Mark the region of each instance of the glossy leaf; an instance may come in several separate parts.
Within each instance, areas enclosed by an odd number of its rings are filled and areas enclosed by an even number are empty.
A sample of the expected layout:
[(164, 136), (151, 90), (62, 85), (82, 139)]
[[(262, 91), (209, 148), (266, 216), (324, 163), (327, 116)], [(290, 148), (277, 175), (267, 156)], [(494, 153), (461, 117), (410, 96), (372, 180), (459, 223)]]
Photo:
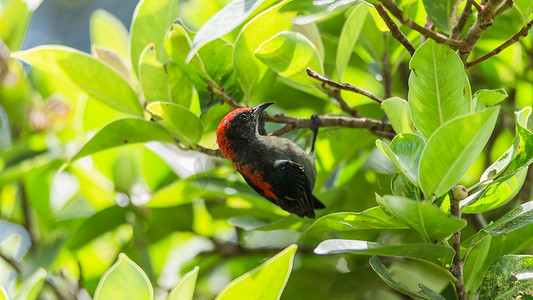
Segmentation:
[(152, 285), (143, 270), (123, 253), (120, 253), (117, 262), (111, 266), (101, 278), (96, 289), (94, 298), (95, 300), (104, 299), (115, 299), (119, 300), (123, 299), (136, 300), (134, 299), (144, 300), (153, 299), (154, 295)]
[(169, 102), (181, 105), (186, 108), (190, 107), (193, 91), (193, 87), (189, 79), (175, 63), (162, 64), (157, 60), (155, 50), (155, 45), (151, 44), (145, 48), (141, 56), (139, 75), (144, 95), (147, 103), (158, 102)]
[(386, 114), (389, 119), (394, 130), (397, 134), (406, 132), (410, 132), (412, 133), (416, 131), (411, 115), (408, 102), (401, 98), (397, 97), (393, 97), (387, 99), (381, 103), (381, 107)]
[(23, 43), (32, 12), (29, 10), (26, 2), (22, 0), (7, 0), (1, 2), (0, 17), (0, 38), (8, 47), (12, 51), (19, 50)]
[(124, 118), (110, 123), (103, 128), (91, 138), (75, 156), (71, 160), (71, 162), (85, 156), (93, 154), (100, 151), (129, 144), (142, 143), (150, 141), (157, 141), (173, 143), (174, 141), (171, 135), (159, 124), (141, 119), (135, 118)]
[(297, 249), (297, 245), (291, 245), (264, 263), (252, 270), (244, 274), (226, 285), (216, 298), (221, 300), (232, 299), (279, 299), (288, 279), (292, 269), (293, 260)]
[(212, 17), (199, 29), (194, 38), (192, 43), (192, 47), (186, 58), (187, 63), (191, 59), (201, 47), (209, 42), (221, 37), (230, 32), (241, 24), (251, 15), (265, 2), (265, 5), (271, 4), (275, 1), (269, 0), (233, 0), (219, 11)]
[(466, 220), (458, 219), (446, 213), (430, 203), (419, 203), (409, 199), (401, 197), (386, 195), (386, 196), (377, 198), (378, 204), (387, 210), (414, 230), (426, 241), (432, 243), (437, 243), (449, 237), (455, 232), (466, 226)]
[(195, 145), (201, 138), (204, 130), (202, 122), (196, 115), (189, 110), (177, 104), (160, 102), (150, 104), (147, 108), (148, 110), (162, 119), (160, 123), (168, 127), (174, 135), (176, 135), (179, 140), (187, 145)]
[(466, 172), (474, 162), (483, 149), (491, 134), (498, 117), (499, 107), (494, 107), (487, 110), (471, 114), (451, 120), (438, 129), (429, 139), (423, 151), (420, 159), (419, 176), (419, 182), (427, 200), (428, 199), (441, 196), (450, 190)]
[(155, 51), (158, 60), (165, 62), (168, 56), (164, 50), (164, 45), (165, 37), (173, 22), (178, 16), (178, 7), (179, 1), (175, 0), (143, 0), (138, 3), (133, 16), (130, 32), (130, 54), (133, 68), (138, 75), (140, 59), (143, 51), (149, 44), (155, 43)]
[(391, 188), (393, 195), (407, 198), (418, 201), (420, 200), (420, 190), (417, 185), (410, 180), (404, 173), (398, 171), (393, 177), (391, 181)]
[(408, 100), (412, 118), (417, 129), (424, 137), (429, 138), (437, 128), (453, 118), (471, 112), (471, 91), (469, 82), (465, 72), (463, 63), (457, 54), (446, 45), (438, 44), (429, 38), (424, 44), (417, 49), (410, 62), (411, 74), (409, 78), (409, 89)]
[(398, 170), (406, 175), (414, 183), (418, 183), (418, 172), (420, 157), (425, 146), (425, 142), (423, 138), (415, 134), (407, 133), (398, 134), (391, 142), (389, 146), (384, 142), (380, 140), (376, 140), (377, 147), (394, 163)]
[(483, 229), (486, 232), (492, 235), (504, 235), (512, 231), (520, 229), (533, 223), (533, 202), (527, 202), (516, 208), (510, 211), (495, 222), (490, 224)]
[(382, 264), (380, 260), (377, 256), (373, 256), (369, 261), (372, 268), (384, 282), (392, 288), (403, 294), (416, 298), (422, 299), (433, 300), (446, 299), (439, 294), (435, 292), (420, 284), (421, 291), (415, 292), (410, 290), (404, 285), (400, 283), (393, 279), (389, 271), (386, 266)]
[(126, 80), (112, 69), (102, 62), (74, 49), (60, 46), (44, 46), (17, 53), (16, 55), (32, 64), (32, 72), (38, 72), (37, 76), (46, 82), (49, 94), (57, 90), (67, 94), (85, 93), (90, 97), (114, 108), (133, 115), (142, 116), (143, 111), (136, 93)]
[(0, 150), (7, 147), (11, 145), (11, 133), (9, 123), (9, 121), (5, 112), (1, 105), (0, 108)]
[(521, 14), (524, 26), (526, 25), (533, 10), (533, 0), (513, 0), (514, 6), (515, 4)]
[(91, 44), (113, 50), (115, 52), (123, 59), (129, 63), (129, 50), (128, 46), (129, 42), (128, 32), (120, 20), (105, 10), (99, 9), (92, 13), (90, 20), (90, 24)]
[(527, 126), (529, 117), (533, 108), (527, 107), (515, 113), (516, 121), (515, 127), (516, 133), (514, 145), (518, 144), (518, 146), (513, 148), (514, 155), (508, 167), (503, 174), (510, 175), (515, 173), (529, 165), (533, 162), (533, 132), (529, 130)]
[(485, 90), (480, 90), (475, 93), (476, 107), (476, 111), (480, 111), (484, 109), (497, 104), (507, 98), (507, 92), (503, 89), (490, 90), (484, 89)]
[(286, 10), (291, 11), (298, 11), (300, 15), (295, 18), (294, 23), (299, 25), (311, 23), (320, 20), (325, 19), (347, 9), (351, 6), (362, 1), (359, 0), (341, 0), (319, 1), (314, 1), (300, 0), (298, 1), (293, 1), (287, 5)]
[(38, 297), (41, 293), (42, 288), (44, 284), (48, 274), (46, 270), (42, 268), (38, 268), (35, 272), (20, 285), (17, 289), (18, 292), (14, 298), (14, 300), (33, 300), (38, 299)]
[(284, 1), (261, 13), (244, 26), (235, 43), (233, 55), (233, 65), (238, 78), (244, 92), (247, 97), (251, 95), (256, 85), (261, 86), (261, 82), (265, 77), (268, 67), (266, 66), (254, 56), (254, 52), (258, 49), (261, 44), (280, 32), (289, 30), (291, 26), (291, 21), (295, 14), (290, 12), (281, 13), (280, 10), (287, 1)]
[(442, 0), (438, 1), (428, 0), (423, 0), (424, 7), (427, 13), (429, 18), (435, 26), (443, 32), (449, 34), (451, 29), (450, 26), (450, 20), (451, 16), (454, 12), (453, 11), (455, 0)]
[(387, 245), (378, 243), (358, 240), (330, 239), (322, 242), (314, 249), (314, 254), (324, 255), (346, 253), (362, 255), (374, 255), (385, 256), (402, 257), (425, 260), (438, 265), (443, 266), (451, 261), (454, 251), (449, 247), (440, 245), (426, 244), (395, 244)]
[(193, 300), (193, 297), (197, 279), (198, 275), (199, 268), (197, 265), (193, 270), (184, 275), (176, 285), (171, 291), (167, 299), (170, 300)]
[(365, 20), (368, 12), (368, 8), (366, 4), (362, 3), (350, 9), (348, 16), (343, 26), (339, 39), (336, 57), (336, 68), (338, 81), (342, 81), (344, 73), (348, 64), (356, 43), (358, 39)]
[(283, 31), (273, 37), (269, 40), (261, 44), (255, 53), (255, 56), (268, 66), (281, 77), (286, 79), (296, 87), (300, 87), (305, 90), (309, 89), (313, 89), (320, 93), (322, 92), (316, 87), (316, 83), (306, 74), (306, 68), (309, 67), (323, 75), (323, 67), (322, 62), (316, 49), (306, 37), (298, 33), (287, 31)]
[(322, 217), (315, 221), (303, 234), (307, 235), (328, 232), (336, 232), (371, 229), (403, 229), (407, 228), (405, 224), (393, 216), (388, 214), (380, 207), (374, 207), (360, 213), (344, 212), (330, 214)]
[(530, 295), (533, 294), (533, 256), (519, 255), (505, 255), (491, 265), (485, 274), (481, 286), (479, 296), (480, 299), (493, 299), (497, 300), (510, 299), (519, 299), (522, 294)]

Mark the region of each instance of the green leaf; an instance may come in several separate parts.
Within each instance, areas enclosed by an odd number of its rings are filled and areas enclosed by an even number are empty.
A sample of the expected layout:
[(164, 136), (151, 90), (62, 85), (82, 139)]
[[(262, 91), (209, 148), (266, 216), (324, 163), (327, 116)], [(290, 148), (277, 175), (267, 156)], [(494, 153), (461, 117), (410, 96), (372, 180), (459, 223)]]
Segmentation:
[(154, 243), (168, 236), (172, 233), (178, 231), (191, 231), (193, 228), (194, 215), (193, 214), (193, 207), (191, 203), (181, 204), (181, 205), (161, 207), (153, 207), (150, 209), (150, 213), (146, 221), (147, 225), (146, 235), (149, 242)]
[(351, 6), (362, 1), (359, 0), (339, 0), (319, 1), (315, 1), (300, 0), (296, 1), (293, 1), (288, 4), (286, 8), (287, 11), (297, 11), (299, 14), (294, 21), (295, 24), (306, 24), (310, 23), (336, 15), (336, 13), (347, 10)]
[(533, 280), (532, 276), (533, 270), (533, 256), (525, 255), (505, 255), (492, 264), (484, 275), (479, 294), (479, 299), (492, 299), (496, 300), (511, 299), (519, 299), (521, 295), (526, 294), (530, 295), (533, 294)]
[(24, 254), (28, 251), (31, 246), (31, 239), (29, 234), (25, 228), (19, 225), (3, 221), (0, 221), (0, 245), (10, 250), (10, 253), (3, 253), (5, 254), (9, 254), (14, 260), (19, 261), (23, 258)]
[(94, 299), (97, 300), (103, 299), (130, 300), (142, 299), (143, 300), (153, 299), (154, 295), (152, 286), (147, 276), (139, 266), (124, 254), (120, 252), (117, 262), (111, 266), (101, 278), (96, 289)]
[(469, 82), (465, 72), (463, 64), (457, 53), (445, 45), (438, 44), (429, 38), (424, 44), (417, 49), (410, 62), (411, 74), (409, 78), (409, 88), (408, 101), (413, 121), (417, 129), (425, 138), (429, 138), (438, 127), (455, 117), (471, 112), (471, 90)]
[(288, 247), (264, 263), (252, 270), (244, 274), (226, 285), (216, 298), (217, 300), (234, 299), (279, 299), (287, 282), (292, 269), (293, 259), (298, 246), (294, 244)]
[(315, 254), (323, 255), (345, 253), (364, 255), (374, 255), (400, 257), (404, 257), (428, 261), (440, 266), (444, 266), (450, 262), (455, 252), (449, 247), (440, 245), (428, 244), (395, 244), (387, 245), (378, 243), (358, 240), (330, 239), (322, 242), (313, 250)]
[(417, 185), (413, 182), (402, 172), (397, 172), (393, 177), (391, 181), (391, 188), (393, 195), (407, 198), (418, 201), (420, 200), (420, 190)]
[(14, 300), (32, 300), (37, 299), (40, 294), (48, 273), (44, 268), (38, 268), (35, 272), (18, 287), (16, 297), (15, 295)]
[(393, 216), (388, 214), (380, 207), (374, 207), (359, 213), (343, 212), (326, 215), (316, 220), (303, 234), (307, 235), (328, 232), (336, 232), (371, 229), (403, 229), (407, 228), (405, 224)]
[(6, 148), (11, 145), (11, 129), (10, 131), (9, 121), (6, 114), (1, 105), (0, 106), (0, 150), (4, 148)]
[(443, 32), (449, 34), (451, 29), (450, 26), (450, 19), (455, 12), (453, 11), (455, 0), (441, 0), (437, 1), (431, 0), (423, 0), (424, 7), (427, 13), (429, 18), (435, 26)]
[(198, 275), (199, 268), (197, 265), (193, 270), (184, 275), (176, 285), (171, 291), (167, 299), (170, 300), (193, 300), (194, 291)]
[(493, 223), (490, 224), (483, 229), (486, 233), (493, 235), (504, 235), (512, 231), (517, 230), (533, 223), (533, 202), (527, 202), (516, 208), (510, 211)]
[(204, 130), (202, 121), (193, 113), (189, 110), (177, 104), (160, 102), (150, 104), (147, 108), (148, 110), (162, 119), (160, 123), (164, 125), (182, 142), (187, 145), (194, 145), (201, 139)]
[(480, 111), (484, 109), (497, 104), (509, 96), (504, 89), (489, 90), (485, 89), (484, 90), (480, 90), (475, 93), (475, 100), (476, 106), (475, 110)]
[(254, 56), (254, 52), (258, 49), (261, 44), (280, 32), (289, 30), (292, 24), (291, 21), (295, 14), (290, 12), (281, 13), (280, 9), (287, 2), (285, 1), (261, 13), (244, 26), (235, 43), (233, 55), (233, 65), (238, 78), (246, 97), (251, 95), (256, 85), (260, 88), (268, 67), (266, 66)]
[(376, 140), (377, 147), (393, 162), (400, 172), (404, 173), (413, 183), (418, 183), (418, 170), (420, 158), (423, 150), (425, 146), (425, 142), (423, 138), (415, 134), (409, 133), (403, 133), (398, 135), (391, 141), (390, 146), (380, 140)]
[(533, 0), (513, 0), (513, 2), (519, 10), (522, 17), (523, 23), (525, 27), (533, 10)]
[(32, 73), (40, 79), (44, 81), (46, 86), (40, 87), (46, 89), (48, 94), (53, 94), (56, 90), (68, 95), (75, 95), (80, 92), (87, 94), (88, 96), (114, 108), (134, 115), (143, 116), (143, 110), (136, 93), (124, 78), (102, 62), (74, 49), (60, 46), (48, 47), (50, 46), (43, 46), (14, 54), (14, 55), (27, 61), (32, 64)]
[(84, 221), (74, 234), (68, 244), (68, 248), (72, 250), (77, 250), (95, 239), (125, 223), (126, 223), (127, 215), (133, 213), (131, 209), (127, 207), (112, 206), (99, 211)]
[(384, 282), (392, 288), (401, 293), (412, 297), (417, 298), (431, 300), (444, 300), (445, 298), (431, 290), (420, 284), (421, 291), (417, 292), (412, 291), (402, 284), (394, 280), (391, 275), (389, 270), (382, 264), (380, 260), (377, 256), (373, 256), (369, 261), (372, 268)]
[(317, 87), (317, 83), (308, 76), (306, 70), (308, 66), (319, 73), (323, 74), (323, 65), (317, 50), (306, 37), (298, 33), (288, 31), (284, 31), (279, 33), (266, 42), (262, 43), (255, 53), (255, 56), (268, 66), (281, 77), (287, 79), (287, 82), (293, 86), (307, 92), (322, 94), (324, 93)]
[(527, 128), (528, 120), (532, 110), (531, 107), (527, 107), (519, 111), (515, 112), (516, 122), (515, 126), (516, 130), (515, 140), (512, 145), (519, 145), (513, 148), (514, 155), (508, 167), (503, 174), (507, 175), (511, 175), (528, 166), (533, 162), (533, 132)]
[(378, 204), (387, 210), (414, 230), (425, 240), (430, 243), (437, 243), (449, 237), (455, 232), (467, 225), (465, 220), (455, 218), (429, 203), (419, 203), (409, 199), (401, 197), (386, 195), (386, 196), (377, 198)]
[(126, 60), (122, 58), (114, 50), (96, 45), (91, 46), (91, 52), (94, 57), (99, 60), (105, 63), (116, 72), (126, 79), (132, 85), (131, 74), (131, 66), (126, 66), (125, 62), (128, 61), (129, 65), (129, 59)]
[(191, 81), (177, 65), (172, 62), (163, 65), (156, 59), (155, 45), (151, 44), (144, 49), (141, 58), (139, 75), (142, 88), (147, 103), (158, 102), (171, 102), (182, 106), (188, 108), (192, 102), (193, 88)]
[(193, 39), (192, 48), (185, 59), (188, 63), (201, 47), (209, 42), (221, 37), (230, 32), (239, 26), (263, 4), (264, 1), (266, 6), (275, 2), (271, 0), (266, 1), (264, 0), (233, 0), (219, 11), (204, 24), (198, 31)]
[(0, 300), (8, 300), (10, 299), (7, 292), (3, 286), (0, 286)]
[(29, 10), (26, 2), (22, 0), (5, 0), (1, 2), (0, 13), (0, 38), (8, 47), (12, 51), (19, 50), (23, 43), (30, 19), (32, 12)]
[(456, 118), (448, 122), (441, 127), (429, 138), (420, 158), (419, 175), (419, 184), (425, 195), (426, 199), (437, 198), (449, 191), (460, 179), (472, 165), (483, 149), (491, 134), (498, 117), (499, 107), (494, 107), (487, 110)]
[(416, 130), (415, 126), (413, 122), (409, 108), (409, 105), (407, 101), (401, 98), (397, 97), (393, 97), (387, 99), (381, 103), (381, 107), (386, 114), (393, 127), (395, 132), (399, 134), (400, 133), (409, 132), (414, 133)]
[(120, 20), (105, 10), (99, 9), (92, 13), (90, 20), (90, 24), (91, 44), (113, 50), (125, 61), (129, 62), (129, 50), (128, 46), (129, 42), (128, 32)]
[(150, 141), (157, 141), (173, 143), (174, 141), (171, 135), (160, 125), (156, 123), (137, 118), (123, 118), (108, 124), (92, 137), (83, 147), (71, 160), (72, 162), (82, 157), (93, 154), (100, 151), (129, 144), (142, 143)]
[(362, 3), (355, 6), (349, 10), (347, 18), (343, 26), (338, 43), (336, 59), (336, 68), (338, 81), (342, 81), (344, 73), (348, 64), (356, 43), (358, 39), (365, 20), (368, 12), (368, 6)]
[(179, 1), (175, 0), (141, 0), (138, 4), (133, 15), (130, 40), (130, 54), (133, 68), (138, 75), (138, 71), (141, 55), (146, 46), (155, 42), (155, 52), (159, 61), (167, 61), (167, 55), (164, 48), (165, 37), (173, 22), (178, 16), (178, 7)]

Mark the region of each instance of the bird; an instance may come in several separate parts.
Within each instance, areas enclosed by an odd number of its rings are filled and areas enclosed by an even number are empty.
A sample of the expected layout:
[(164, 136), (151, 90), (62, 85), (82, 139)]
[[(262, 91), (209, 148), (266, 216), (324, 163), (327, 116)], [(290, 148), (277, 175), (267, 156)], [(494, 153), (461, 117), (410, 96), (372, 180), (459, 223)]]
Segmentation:
[(216, 131), (217, 143), (222, 154), (242, 176), (249, 186), (266, 199), (288, 212), (302, 217), (315, 218), (315, 209), (325, 208), (324, 204), (312, 194), (315, 183), (317, 172), (315, 164), (315, 143), (318, 135), (319, 119), (317, 115), (311, 116), (313, 136), (310, 154), (307, 153), (292, 141), (287, 138), (265, 135), (263, 110), (276, 102), (266, 102), (252, 108), (248, 107), (237, 108), (229, 112), (218, 125)]

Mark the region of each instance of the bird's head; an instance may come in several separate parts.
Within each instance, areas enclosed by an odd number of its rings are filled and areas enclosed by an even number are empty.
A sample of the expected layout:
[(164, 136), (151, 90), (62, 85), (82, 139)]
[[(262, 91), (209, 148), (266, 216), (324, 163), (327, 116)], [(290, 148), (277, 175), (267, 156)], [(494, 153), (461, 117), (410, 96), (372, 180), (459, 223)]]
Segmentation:
[(217, 137), (217, 142), (221, 150), (224, 151), (223, 148), (227, 148), (232, 141), (249, 139), (255, 137), (257, 133), (258, 120), (262, 112), (269, 106), (276, 102), (267, 102), (258, 105), (252, 108), (247, 107), (234, 109), (225, 116), (219, 124), (216, 131)]

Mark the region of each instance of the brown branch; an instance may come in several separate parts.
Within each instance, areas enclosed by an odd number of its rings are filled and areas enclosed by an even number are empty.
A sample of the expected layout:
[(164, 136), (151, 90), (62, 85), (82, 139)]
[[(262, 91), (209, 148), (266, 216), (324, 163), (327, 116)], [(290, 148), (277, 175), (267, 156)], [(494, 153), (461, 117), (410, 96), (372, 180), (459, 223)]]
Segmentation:
[(392, 19), (385, 10), (382, 5), (374, 5), (376, 10), (388, 27), (391, 34), (398, 42), (400, 42), (409, 53), (412, 56), (416, 50), (408, 39)]
[(472, 5), (469, 1), (465, 6), (462, 12), (458, 22), (454, 28), (453, 27), (452, 32), (450, 38), (455, 39), (457, 39), (460, 35), (465, 26), (467, 21), (470, 17), (472, 12)]
[(493, 56), (498, 54), (505, 49), (525, 37), (529, 34), (529, 30), (531, 29), (533, 25), (533, 21), (531, 21), (517, 33), (510, 38), (505, 42), (496, 48), (492, 50), (484, 55), (474, 60), (467, 63), (466, 66), (467, 69)]
[(482, 12), (483, 10), (483, 6), (480, 5), (482, 4), (480, 4), (475, 0), (468, 0), (467, 6), (468, 4), (469, 6), (469, 4), (475, 7), (478, 12)]
[(455, 49), (461, 49), (465, 48), (465, 44), (461, 41), (449, 38), (441, 34), (424, 27), (418, 24), (403, 12), (393, 0), (380, 0), (383, 6), (396, 18), (404, 25), (434, 40), (438, 43), (447, 45)]
[(235, 100), (224, 93), (224, 89), (219, 87), (213, 82), (209, 82), (208, 85), (208, 90), (214, 95), (218, 97), (224, 102), (228, 104), (233, 108), (240, 108), (241, 106)]
[(347, 83), (338, 83), (329, 78), (326, 77), (320, 74), (308, 67), (306, 70), (308, 75), (313, 78), (331, 87), (337, 88), (337, 89), (350, 91), (356, 93), (361, 94), (381, 104), (384, 100), (380, 98), (369, 92)]
[(219, 149), (212, 149), (206, 148), (202, 146), (198, 145), (197, 144), (194, 148), (194, 150), (208, 155), (211, 156), (222, 158), (224, 158), (222, 154)]
[(476, 20), (469, 30), (465, 37), (460, 41), (464, 44), (464, 48), (459, 49), (459, 55), (466, 67), (466, 61), (468, 57), (471, 53), (475, 45), (485, 30), (486, 30), (492, 25), (495, 11), (503, 0), (488, 0), (484, 7), (479, 11), (478, 16)]
[[(456, 231), (458, 232), (453, 233), (452, 238), (453, 245), (452, 246), (455, 252), (455, 253), (450, 271), (457, 279), (455, 283), (456, 290), (457, 294), (459, 300), (466, 300), (467, 298), (466, 291), (464, 283), (463, 272), (464, 263), (461, 257), (461, 230)], [(451, 198), (450, 201), (451, 206), (450, 211), (452, 215), (459, 219), (461, 218), (461, 210), (459, 204), (462, 199), (466, 198), (466, 194), (458, 198), (455, 192), (456, 188), (463, 190), (463, 193), (466, 193), (466, 189), (462, 186), (456, 186), (453, 188), (454, 192), (450, 193)]]
[[(392, 85), (391, 66), (389, 53), (387, 49), (384, 49), (382, 55), (382, 73), (383, 75), (382, 82), (384, 90), (385, 98), (389, 98), (392, 97)], [(387, 39), (387, 35), (383, 33), (383, 37), (384, 45), (386, 45)]]
[(494, 14), (494, 17), (498, 17), (500, 15), (504, 12), (513, 7), (513, 1), (511, 0), (506, 0), (506, 1), (503, 5), (498, 8)]

